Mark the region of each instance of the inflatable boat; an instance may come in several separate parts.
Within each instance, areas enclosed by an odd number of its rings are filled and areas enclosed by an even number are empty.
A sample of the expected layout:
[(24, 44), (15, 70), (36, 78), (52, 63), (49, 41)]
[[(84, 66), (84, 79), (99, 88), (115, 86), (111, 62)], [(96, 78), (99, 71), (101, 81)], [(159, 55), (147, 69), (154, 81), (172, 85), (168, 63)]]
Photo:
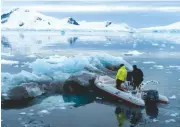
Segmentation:
[[(122, 89), (124, 89), (124, 91), (120, 90), (117, 89), (115, 84), (116, 84), (114, 79), (110, 77), (106, 76), (98, 76), (95, 81), (95, 84), (98, 89), (106, 93), (110, 96), (115, 98), (115, 99), (123, 101), (131, 105), (137, 106), (140, 107), (144, 107), (147, 99), (146, 99), (148, 96), (148, 99), (153, 99), (150, 94), (152, 93), (154, 94), (155, 92), (152, 90), (139, 90), (133, 91), (131, 87), (124, 83), (123, 85), (122, 83)], [(157, 101), (160, 103), (168, 104), (168, 98), (163, 95), (157, 93), (156, 92), (156, 96), (152, 96), (155, 97), (157, 96)]]

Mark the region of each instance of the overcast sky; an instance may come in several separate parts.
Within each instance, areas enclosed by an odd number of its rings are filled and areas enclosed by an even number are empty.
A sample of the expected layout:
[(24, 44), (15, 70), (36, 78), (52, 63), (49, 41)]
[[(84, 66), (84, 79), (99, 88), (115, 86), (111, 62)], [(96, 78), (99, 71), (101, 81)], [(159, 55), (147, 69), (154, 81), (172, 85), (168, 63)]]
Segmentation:
[[(157, 0), (140, 0), (138, 1), (145, 1), (143, 2), (134, 2), (137, 0), (127, 0), (124, 2), (122, 2), (126, 0), (53, 0), (54, 1), (50, 0), (2, 0), (2, 10), (6, 10), (14, 8), (23, 8), (32, 9), (37, 11), (46, 12), (100, 12), (127, 11), (160, 11), (175, 12), (179, 12), (180, 10), (180, 0), (179, 1), (179, 3), (177, 2), (178, 0), (176, 0), (176, 3), (173, 3), (172, 0), (168, 0), (172, 2), (161, 2), (164, 1), (169, 1), (167, 0), (158, 0), (159, 1), (158, 3)], [(153, 2), (149, 3), (149, 1), (157, 1), (155, 2)], [(128, 1), (133, 1), (131, 2), (127, 2)]]

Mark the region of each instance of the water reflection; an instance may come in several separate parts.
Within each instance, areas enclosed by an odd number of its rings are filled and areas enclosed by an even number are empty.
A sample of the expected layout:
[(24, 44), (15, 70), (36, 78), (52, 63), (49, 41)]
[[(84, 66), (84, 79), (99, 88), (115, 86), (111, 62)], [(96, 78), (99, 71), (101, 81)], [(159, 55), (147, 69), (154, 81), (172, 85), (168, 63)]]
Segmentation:
[(6, 48), (11, 48), (11, 45), (9, 41), (7, 40), (9, 39), (4, 36), (2, 36), (1, 41), (1, 45)]
[(75, 102), (74, 107), (77, 107), (91, 103), (94, 101), (96, 97), (93, 95), (91, 94), (93, 93), (87, 92), (89, 93), (77, 95), (65, 94), (62, 95), (63, 97), (64, 102), (66, 103), (70, 102), (74, 102), (74, 104)]
[[(15, 51), (25, 51), (25, 55), (27, 52), (32, 53), (38, 53), (42, 50), (49, 50), (66, 49), (70, 48), (69, 45), (74, 45), (73, 48), (93, 49), (104, 50), (119, 50), (120, 48), (124, 50), (139, 50), (148, 52), (155, 51), (159, 51), (159, 49), (170, 51), (178, 51), (180, 37), (175, 34), (171, 34), (171, 37), (170, 39), (170, 35), (160, 34), (151, 34), (135, 33), (131, 34), (127, 33), (121, 33), (116, 36), (106, 35), (108, 34), (102, 35), (80, 35), (76, 34), (68, 35), (61, 35), (60, 33), (56, 32), (23, 32), (25, 33), (17, 32), (2, 32), (2, 35), (1, 44), (4, 48), (9, 47), (10, 47)], [(29, 51), (26, 50), (27, 47), (29, 47)]]
[(68, 41), (70, 45), (73, 45), (78, 39), (78, 37), (71, 37), (67, 39), (69, 40)]
[(135, 127), (139, 123), (141, 122), (143, 118), (142, 115), (143, 117), (141, 110), (137, 109), (139, 108), (135, 109), (124, 107), (123, 105), (119, 106), (115, 109), (115, 114), (117, 118), (118, 124), (119, 127), (123, 127), (127, 119), (127, 121), (131, 124), (128, 126), (132, 127)]

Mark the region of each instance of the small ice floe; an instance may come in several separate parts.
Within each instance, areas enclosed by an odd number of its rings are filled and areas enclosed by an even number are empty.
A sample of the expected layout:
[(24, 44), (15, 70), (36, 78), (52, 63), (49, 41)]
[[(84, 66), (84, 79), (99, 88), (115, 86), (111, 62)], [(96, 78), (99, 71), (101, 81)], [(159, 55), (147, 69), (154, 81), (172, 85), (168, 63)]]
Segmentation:
[(158, 122), (160, 120), (158, 120), (155, 118), (154, 117), (153, 122)]
[(167, 71), (166, 73), (171, 74), (172, 72), (171, 71)]
[(1, 55), (6, 56), (15, 56), (9, 53), (1, 53)]
[(164, 44), (162, 44), (161, 47), (166, 47), (166, 45)]
[(169, 47), (172, 49), (174, 49), (174, 46)]
[(138, 63), (138, 61), (132, 61), (132, 63)]
[(31, 109), (28, 111), (32, 112), (35, 110)]
[(97, 97), (96, 98), (96, 99), (101, 100), (103, 98)]
[(18, 118), (19, 121), (23, 120), (21, 119), (23, 118)]
[(171, 95), (173, 96), (169, 97), (169, 99), (176, 99), (176, 96), (175, 95)]
[(143, 53), (136, 50), (132, 51), (130, 51), (126, 53), (123, 54), (127, 56), (138, 55), (142, 55)]
[(153, 61), (144, 61), (143, 64), (155, 64), (155, 62)]
[(173, 113), (175, 114), (171, 114), (170, 116), (175, 117), (179, 115), (178, 113)]
[(16, 65), (14, 67), (18, 68), (20, 66)]
[(22, 112), (18, 114), (22, 115), (25, 115), (27, 113), (24, 112)]
[(154, 65), (155, 68), (160, 69), (164, 69), (164, 66), (160, 65)]
[(154, 46), (158, 46), (160, 44), (156, 43), (151, 44)]
[(32, 58), (37, 56), (33, 55), (28, 55), (30, 56), (26, 56)]
[(29, 113), (26, 115), (32, 116), (35, 114), (33, 113)]
[(60, 107), (60, 109), (66, 109), (66, 107)]
[(1, 64), (8, 64), (6, 65), (18, 64), (20, 62), (16, 61), (10, 60), (1, 59)]
[(170, 120), (165, 120), (165, 123), (176, 122), (176, 120), (172, 119), (168, 119)]
[(174, 67), (174, 65), (170, 65), (169, 68), (172, 68), (180, 70), (180, 66), (179, 65), (175, 65)]
[(50, 114), (50, 112), (46, 110), (42, 110), (37, 113), (42, 115), (45, 114)]
[(170, 54), (171, 56), (175, 56), (175, 54), (171, 53)]
[(19, 67), (25, 67), (27, 65), (22, 65)]

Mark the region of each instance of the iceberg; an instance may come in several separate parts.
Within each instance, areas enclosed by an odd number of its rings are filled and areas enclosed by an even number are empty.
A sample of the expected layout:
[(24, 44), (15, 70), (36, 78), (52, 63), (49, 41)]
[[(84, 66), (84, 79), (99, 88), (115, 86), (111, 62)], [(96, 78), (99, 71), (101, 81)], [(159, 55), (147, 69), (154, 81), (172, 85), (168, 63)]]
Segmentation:
[[(48, 83), (54, 81), (59, 81), (68, 79), (71, 75), (76, 74), (78, 74), (84, 71), (87, 71), (95, 74), (98, 72), (105, 74), (107, 69), (106, 67), (109, 66), (117, 66), (121, 64), (121, 63), (125, 64), (128, 69), (132, 71), (132, 66), (128, 63), (122, 58), (121, 57), (117, 57), (106, 54), (99, 54), (95, 53), (91, 55), (76, 55), (72, 57), (68, 57), (55, 55), (56, 56), (51, 56), (45, 59), (46, 58), (40, 59), (36, 59), (34, 62), (26, 64), (32, 68), (32, 72), (22, 71), (20, 73), (14, 74), (6, 73), (2, 73), (1, 77), (2, 81), (2, 93), (6, 93), (9, 88), (19, 86), (20, 84), (33, 82), (37, 83), (41, 82), (42, 83)], [(36, 87), (32, 87), (32, 89), (28, 89), (27, 88), (29, 95), (30, 93), (33, 97), (35, 93), (40, 94), (41, 94), (41, 90)]]

